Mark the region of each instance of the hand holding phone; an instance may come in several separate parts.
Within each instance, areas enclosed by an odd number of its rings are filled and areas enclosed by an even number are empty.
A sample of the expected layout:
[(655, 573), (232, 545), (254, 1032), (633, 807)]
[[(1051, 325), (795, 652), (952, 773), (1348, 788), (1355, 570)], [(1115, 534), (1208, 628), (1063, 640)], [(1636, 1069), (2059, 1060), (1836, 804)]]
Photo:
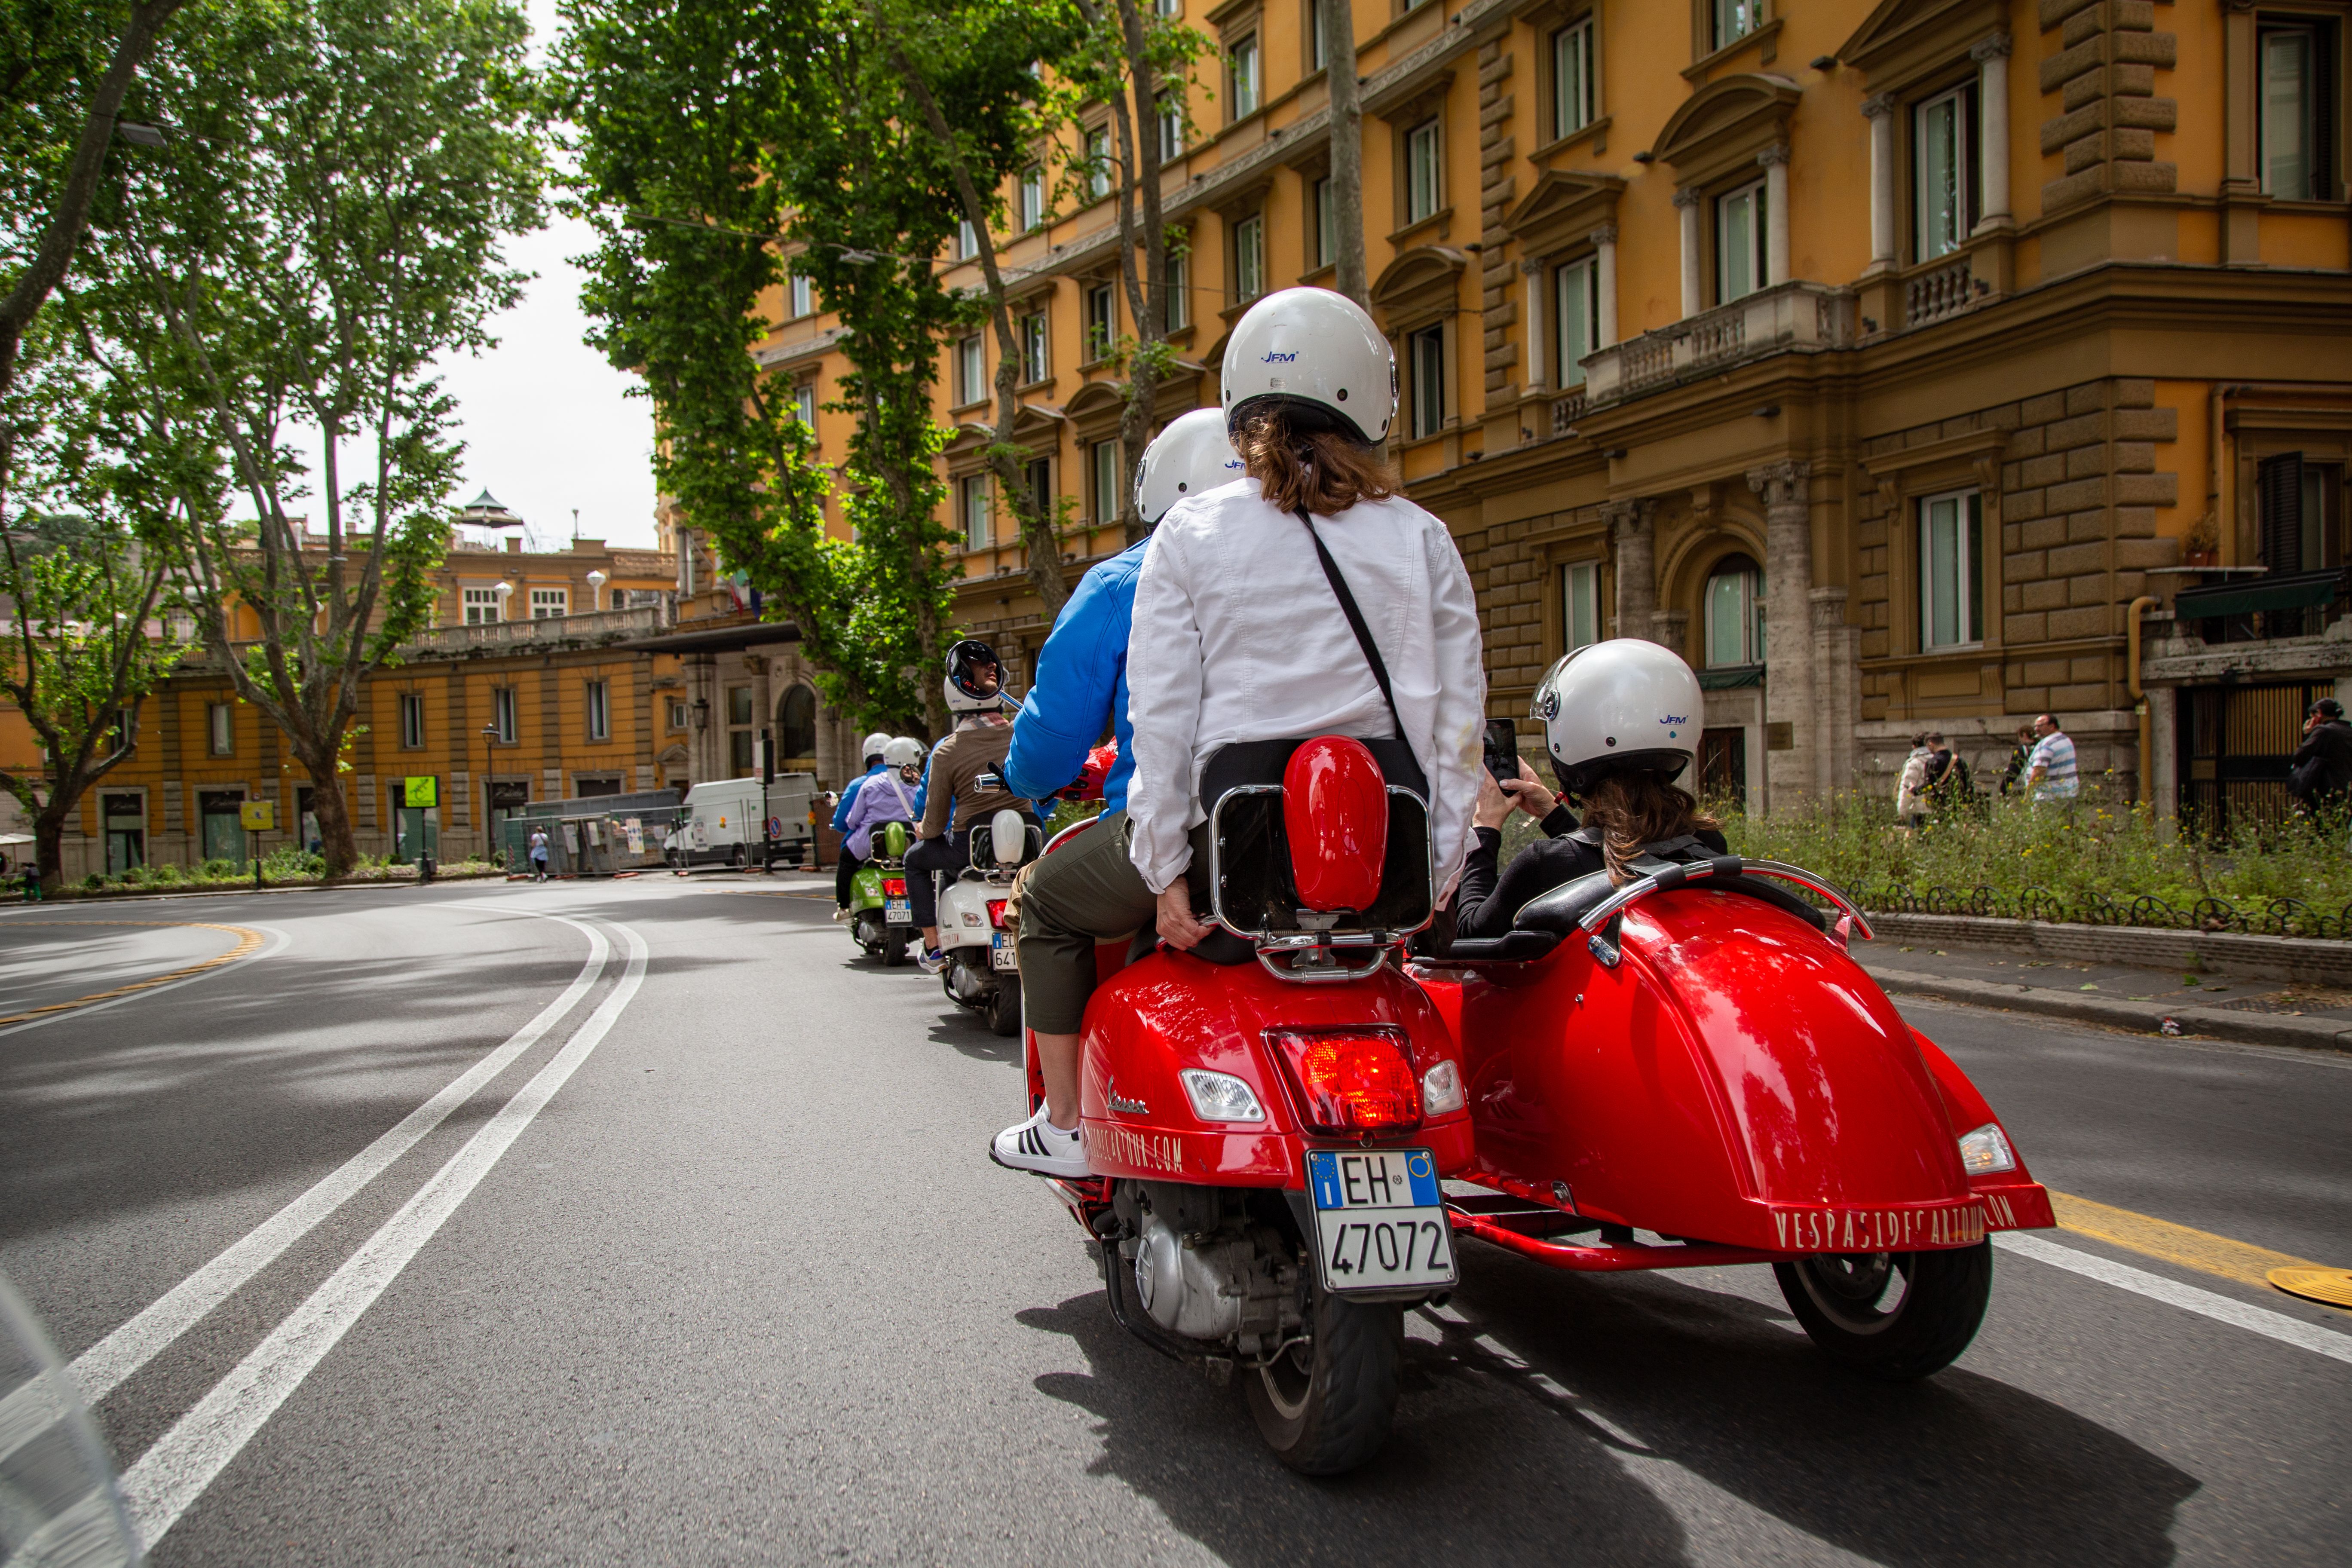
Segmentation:
[(1498, 784), (1517, 782), (1520, 776), (1516, 725), (1509, 720), (1489, 720), (1485, 726), (1484, 745), (1484, 764)]

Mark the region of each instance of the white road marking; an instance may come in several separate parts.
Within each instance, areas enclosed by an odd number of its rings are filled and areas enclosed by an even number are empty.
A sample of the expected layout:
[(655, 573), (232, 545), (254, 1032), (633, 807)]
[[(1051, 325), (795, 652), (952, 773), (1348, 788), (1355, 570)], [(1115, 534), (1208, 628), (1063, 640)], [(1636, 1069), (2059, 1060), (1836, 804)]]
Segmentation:
[(30, 1019), (0, 1030), (0, 1038), (67, 1018), (82, 1019), (94, 1013), (166, 994), (180, 987), (240, 970), (283, 950), (290, 940), (282, 930), (246, 921), (248, 929), (262, 931), (272, 939), (269, 942), (236, 963), (220, 964), (173, 982), (131, 992), (123, 996)]
[(93, 1406), (243, 1286), (416, 1144), (538, 1041), (589, 992), (605, 967), (611, 946), (602, 932), (580, 921), (542, 914), (584, 933), (591, 946), (588, 958), (571, 985), (519, 1030), (391, 1129), (76, 1359), (69, 1369), (86, 1403)]
[(124, 1477), (123, 1492), (135, 1525), (150, 1548), (163, 1537), (433, 1237), (604, 1037), (638, 990), (646, 966), (647, 946), (630, 927), (615, 925), (629, 952), (622, 980), (560, 1051), (389, 1220), (230, 1373), (154, 1443)]
[(1993, 1243), (2005, 1250), (2343, 1362), (2352, 1363), (2352, 1336), (2328, 1331), (2297, 1319), (2053, 1243), (2042, 1237), (2018, 1232), (1995, 1233)]

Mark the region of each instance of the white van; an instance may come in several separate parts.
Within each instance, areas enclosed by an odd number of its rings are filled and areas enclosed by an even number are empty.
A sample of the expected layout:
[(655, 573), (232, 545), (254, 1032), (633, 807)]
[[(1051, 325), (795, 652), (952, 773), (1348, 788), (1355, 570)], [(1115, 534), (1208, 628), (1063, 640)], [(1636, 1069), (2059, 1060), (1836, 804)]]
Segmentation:
[(687, 792), (678, 827), (668, 842), (673, 864), (680, 866), (718, 863), (741, 867), (761, 857), (764, 847), (771, 862), (799, 862), (813, 833), (808, 816), (815, 787), (814, 774), (784, 773), (766, 786), (763, 816), (761, 781), (750, 777), (695, 784)]

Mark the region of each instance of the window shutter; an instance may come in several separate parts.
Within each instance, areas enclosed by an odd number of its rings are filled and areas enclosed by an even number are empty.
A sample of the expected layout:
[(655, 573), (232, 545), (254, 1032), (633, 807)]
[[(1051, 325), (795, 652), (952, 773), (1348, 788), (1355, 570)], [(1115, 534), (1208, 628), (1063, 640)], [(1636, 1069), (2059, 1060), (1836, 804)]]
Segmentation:
[(2293, 574), (2304, 569), (2301, 554), (2302, 529), (2303, 454), (2298, 451), (2264, 459), (2257, 466), (2261, 543), (2264, 564), (2274, 574)]
[(2341, 132), (2336, 121), (2336, 64), (2338, 58), (2338, 37), (2336, 26), (2324, 24), (2313, 27), (2311, 88), (2311, 195), (2319, 200), (2337, 199), (2337, 148)]

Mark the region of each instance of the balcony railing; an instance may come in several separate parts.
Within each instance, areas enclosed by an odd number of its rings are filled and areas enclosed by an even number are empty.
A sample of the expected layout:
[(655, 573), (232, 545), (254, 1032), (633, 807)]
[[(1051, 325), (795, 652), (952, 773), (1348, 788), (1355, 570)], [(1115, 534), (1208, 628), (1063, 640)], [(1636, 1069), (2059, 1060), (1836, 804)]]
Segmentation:
[(564, 642), (605, 642), (651, 635), (665, 628), (666, 606), (659, 604), (568, 616), (440, 627), (420, 634), (409, 646), (421, 650), (455, 653), (498, 650)]
[(1599, 351), (1584, 360), (1586, 407), (1599, 407), (1780, 352), (1814, 352), (1853, 346), (1855, 336), (1854, 298), (1850, 291), (1811, 282), (1792, 280)]
[(1584, 388), (1579, 387), (1557, 397), (1551, 402), (1550, 417), (1550, 434), (1557, 437), (1571, 430), (1587, 405), (1587, 395)]
[(1963, 253), (1938, 266), (1911, 277), (1906, 281), (1905, 324), (1915, 328), (1961, 312), (1972, 303), (1981, 291), (1975, 286), (1970, 256)]

